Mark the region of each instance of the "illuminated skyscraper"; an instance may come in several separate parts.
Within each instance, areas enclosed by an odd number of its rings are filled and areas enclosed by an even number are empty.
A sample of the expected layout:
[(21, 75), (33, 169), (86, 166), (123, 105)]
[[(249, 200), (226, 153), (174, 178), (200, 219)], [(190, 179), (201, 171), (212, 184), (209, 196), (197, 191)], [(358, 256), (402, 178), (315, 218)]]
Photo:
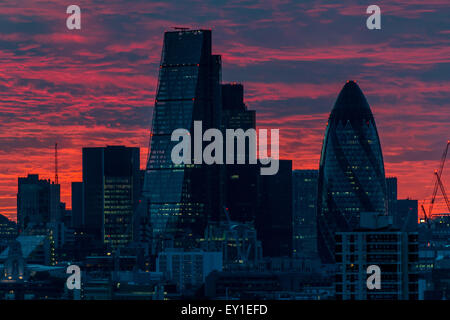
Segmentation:
[(139, 148), (130, 148), (122, 146), (109, 146), (105, 148), (83, 148), (83, 165), (84, 219), (80, 219), (89, 233), (102, 243), (113, 250), (124, 246), (132, 240), (133, 230), (133, 213), (136, 209), (140, 193), (140, 167)]
[(330, 263), (334, 262), (335, 233), (352, 231), (358, 225), (361, 212), (377, 212), (385, 215), (386, 184), (382, 152), (374, 118), (365, 97), (356, 83), (352, 81), (348, 81), (340, 92), (329, 118), (325, 134), (320, 161), (318, 199), (318, 249), (322, 261)]
[(202, 121), (203, 130), (210, 128), (220, 128), (221, 90), (221, 57), (211, 53), (211, 30), (182, 30), (165, 32), (151, 132), (150, 152), (144, 180), (143, 195), (139, 212), (141, 224), (147, 222), (150, 226), (153, 251), (158, 252), (167, 247), (181, 247), (186, 248), (195, 247), (198, 239), (203, 237), (207, 221), (221, 214), (221, 198), (222, 194), (219, 190), (219, 167), (214, 165), (198, 164), (183, 164), (175, 165), (171, 159), (171, 150), (179, 141), (171, 141), (172, 132), (180, 127), (190, 131), (192, 140), (196, 140), (196, 135), (193, 131), (193, 121)]

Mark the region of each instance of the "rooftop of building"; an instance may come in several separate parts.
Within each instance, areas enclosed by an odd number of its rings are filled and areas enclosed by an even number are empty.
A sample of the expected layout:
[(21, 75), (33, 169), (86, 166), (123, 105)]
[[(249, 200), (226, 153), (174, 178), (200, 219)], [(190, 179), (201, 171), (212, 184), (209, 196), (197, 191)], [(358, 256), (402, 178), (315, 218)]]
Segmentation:
[(355, 81), (351, 80), (348, 80), (340, 92), (330, 115), (330, 120), (341, 121), (345, 122), (349, 121), (353, 123), (354, 122), (361, 122), (361, 120), (373, 120), (373, 116), (368, 103), (362, 91)]

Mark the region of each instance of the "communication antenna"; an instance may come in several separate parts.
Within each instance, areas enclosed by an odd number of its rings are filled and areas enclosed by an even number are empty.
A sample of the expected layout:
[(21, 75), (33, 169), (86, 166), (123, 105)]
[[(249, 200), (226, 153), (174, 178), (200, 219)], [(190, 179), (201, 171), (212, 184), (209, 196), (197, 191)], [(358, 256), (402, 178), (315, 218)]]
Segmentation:
[(55, 184), (56, 184), (60, 183), (58, 181), (58, 158), (57, 147), (58, 145), (59, 144), (55, 143), (55, 179), (54, 177)]

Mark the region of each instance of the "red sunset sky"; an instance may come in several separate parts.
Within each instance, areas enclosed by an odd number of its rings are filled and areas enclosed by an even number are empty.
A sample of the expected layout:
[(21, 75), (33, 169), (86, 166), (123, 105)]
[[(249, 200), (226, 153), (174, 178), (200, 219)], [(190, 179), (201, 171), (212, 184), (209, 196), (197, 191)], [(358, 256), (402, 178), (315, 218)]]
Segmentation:
[[(81, 148), (85, 146), (125, 145), (141, 147), (141, 167), (145, 165), (162, 42), (163, 32), (175, 26), (213, 29), (213, 52), (223, 56), (223, 82), (237, 81), (244, 84), (246, 104), (257, 112), (258, 127), (280, 128), (280, 155), (293, 160), (296, 169), (317, 168), (326, 121), (337, 96), (347, 78), (356, 80), (366, 96), (375, 116), (382, 145), (387, 176), (399, 177), (399, 198), (429, 199), (432, 190), (433, 174), (450, 133), (450, 3), (446, 0), (418, 1), (414, 0), (376, 1), (382, 12), (382, 29), (371, 31), (366, 28), (366, 8), (370, 4), (362, 1), (309, 1), (303, 2), (286, 0), (236, 1), (100, 1), (87, 0), (77, 2), (20, 0), (0, 3), (0, 213), (15, 220), (16, 208), (17, 177), (37, 172), (42, 178), (54, 178), (54, 142), (59, 144), (59, 177), (62, 188), (62, 200), (70, 206), (70, 181), (81, 181)], [(66, 6), (77, 3), (81, 8), (82, 29), (69, 31), (66, 27)], [(450, 189), (450, 162), (443, 173), (443, 181)], [(435, 212), (447, 211), (440, 198)]]

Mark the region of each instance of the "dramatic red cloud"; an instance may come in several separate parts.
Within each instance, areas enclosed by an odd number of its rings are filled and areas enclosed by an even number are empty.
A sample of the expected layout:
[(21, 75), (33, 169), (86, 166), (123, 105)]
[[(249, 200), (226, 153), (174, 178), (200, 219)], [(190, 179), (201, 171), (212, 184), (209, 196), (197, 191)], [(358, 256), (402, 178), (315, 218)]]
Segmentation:
[[(433, 174), (449, 135), (450, 111), (450, 81), (448, 74), (450, 59), (450, 45), (448, 25), (449, 3), (444, 0), (418, 1), (401, 0), (377, 3), (382, 9), (382, 31), (374, 33), (365, 29), (365, 7), (355, 2), (333, 2), (309, 4), (286, 0), (184, 2), (111, 0), (106, 2), (84, 1), (80, 5), (82, 9), (82, 30), (70, 31), (65, 28), (66, 4), (56, 1), (25, 0), (0, 4), (0, 212), (15, 220), (16, 208), (17, 177), (37, 172), (44, 179), (54, 179), (54, 143), (59, 142), (59, 176), (63, 201), (71, 208), (70, 182), (81, 180), (81, 148), (88, 146), (123, 145), (141, 147), (141, 168), (145, 166), (163, 32), (176, 26), (213, 28), (213, 51), (223, 57), (223, 81), (240, 81), (245, 85), (246, 103), (257, 112), (257, 123), (259, 128), (280, 128), (280, 157), (292, 159), (296, 169), (318, 168), (321, 146), (328, 115), (339, 92), (347, 79), (357, 80), (368, 100), (376, 119), (383, 150), (387, 175), (399, 177), (399, 198), (429, 199), (433, 185)], [(444, 184), (450, 185), (450, 167), (444, 170)], [(435, 212), (447, 211), (440, 199)]]

